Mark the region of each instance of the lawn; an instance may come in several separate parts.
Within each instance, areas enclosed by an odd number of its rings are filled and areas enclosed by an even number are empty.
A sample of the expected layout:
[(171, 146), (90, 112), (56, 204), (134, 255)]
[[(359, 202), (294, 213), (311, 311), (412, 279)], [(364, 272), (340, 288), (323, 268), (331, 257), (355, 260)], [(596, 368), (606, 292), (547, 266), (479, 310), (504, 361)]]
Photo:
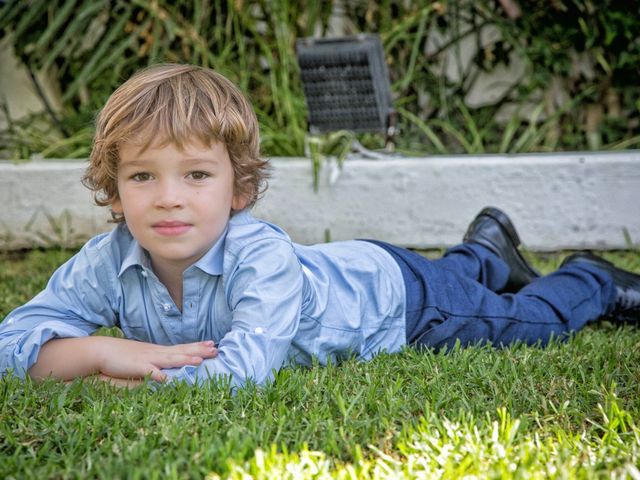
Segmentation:
[[(130, 392), (87, 381), (66, 385), (51, 381), (39, 384), (7, 378), (0, 380), (0, 478), (351, 478), (456, 478), (464, 476), (479, 478), (640, 478), (640, 329), (627, 326), (619, 328), (605, 322), (587, 328), (565, 343), (555, 343), (544, 349), (520, 345), (500, 350), (476, 347), (435, 354), (408, 350), (398, 355), (383, 355), (368, 363), (348, 362), (339, 366), (283, 369), (269, 387), (241, 389), (234, 397), (226, 385), (212, 384), (204, 388), (173, 387), (156, 390), (146, 386)], [(23, 255), (0, 255), (0, 318), (42, 289), (52, 270), (72, 254), (65, 251), (33, 251)], [(640, 252), (614, 252), (606, 258), (640, 273)], [(563, 254), (528, 257), (546, 272), (560, 264)]]

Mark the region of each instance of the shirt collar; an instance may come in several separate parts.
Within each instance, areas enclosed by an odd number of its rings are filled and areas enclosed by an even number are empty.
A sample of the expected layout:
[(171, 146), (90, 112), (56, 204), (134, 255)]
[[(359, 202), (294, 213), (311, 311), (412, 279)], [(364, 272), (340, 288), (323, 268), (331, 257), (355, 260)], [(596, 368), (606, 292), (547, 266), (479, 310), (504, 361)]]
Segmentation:
[[(228, 225), (213, 246), (206, 252), (204, 256), (188, 269), (195, 267), (210, 275), (222, 275), (223, 271), (224, 247), (226, 237), (228, 229)], [(118, 274), (118, 278), (129, 268), (137, 265), (141, 266), (145, 269), (151, 269), (151, 262), (147, 251), (133, 238), (132, 239), (123, 260)]]
[(223, 271), (224, 247), (228, 229), (228, 223), (227, 226), (218, 239), (202, 258), (199, 259), (191, 268), (195, 267), (210, 275), (222, 275)]
[(132, 240), (123, 259), (118, 275), (120, 278), (127, 269), (133, 266), (139, 265), (146, 269), (150, 269), (150, 259), (147, 253), (134, 238)]

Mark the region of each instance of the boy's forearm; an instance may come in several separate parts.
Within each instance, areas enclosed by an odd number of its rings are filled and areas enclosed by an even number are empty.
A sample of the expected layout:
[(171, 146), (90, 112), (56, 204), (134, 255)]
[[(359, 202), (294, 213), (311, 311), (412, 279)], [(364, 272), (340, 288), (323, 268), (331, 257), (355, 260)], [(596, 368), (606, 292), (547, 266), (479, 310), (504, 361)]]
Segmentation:
[(99, 347), (100, 337), (81, 337), (79, 338), (64, 338), (54, 339), (46, 343), (41, 347), (37, 361), (28, 371), (31, 378), (40, 379), (50, 377), (63, 380), (69, 380), (80, 377), (85, 377), (99, 372)]
[(42, 346), (36, 363), (29, 369), (28, 374), (32, 377), (38, 379), (50, 377), (62, 380), (68, 380), (100, 373), (106, 376), (121, 379), (141, 379), (149, 375), (152, 380), (163, 381), (167, 378), (160, 369), (180, 367), (187, 365), (199, 365), (203, 360), (217, 355), (217, 351), (212, 341), (206, 341), (166, 346), (126, 339), (103, 336), (53, 339)]

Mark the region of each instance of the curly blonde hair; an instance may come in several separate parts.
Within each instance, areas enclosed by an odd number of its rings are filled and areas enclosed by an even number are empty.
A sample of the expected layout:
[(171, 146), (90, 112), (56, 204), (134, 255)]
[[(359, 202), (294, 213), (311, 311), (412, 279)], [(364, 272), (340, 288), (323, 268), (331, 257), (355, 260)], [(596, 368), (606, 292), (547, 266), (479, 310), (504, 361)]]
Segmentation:
[[(269, 171), (268, 162), (261, 157), (259, 149), (259, 128), (255, 113), (250, 103), (233, 83), (217, 72), (194, 65), (162, 64), (149, 67), (138, 72), (118, 88), (109, 98), (97, 118), (95, 135), (88, 167), (82, 181), (92, 191), (97, 205), (108, 206), (118, 199), (117, 178), (120, 145), (129, 142), (137, 142), (142, 152), (160, 140), (160, 145), (173, 144), (182, 150), (189, 141), (197, 140), (207, 146), (217, 141), (224, 143), (229, 154), (234, 174), (234, 192), (247, 198), (247, 207), (253, 206), (265, 189)], [(123, 216), (114, 214), (114, 221), (124, 222)]]

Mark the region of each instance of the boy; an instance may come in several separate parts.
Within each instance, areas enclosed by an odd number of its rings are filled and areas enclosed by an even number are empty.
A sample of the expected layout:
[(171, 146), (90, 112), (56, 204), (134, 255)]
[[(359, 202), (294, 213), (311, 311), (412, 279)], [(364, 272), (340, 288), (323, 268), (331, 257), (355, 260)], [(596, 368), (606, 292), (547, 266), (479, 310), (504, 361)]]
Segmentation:
[[(308, 365), (314, 355), (323, 364), (353, 356), (367, 360), (382, 351), (397, 352), (406, 344), (437, 349), (486, 341), (498, 345), (519, 341), (544, 344), (553, 336), (562, 337), (605, 315), (616, 321), (637, 321), (640, 310), (640, 277), (587, 253), (570, 256), (558, 271), (541, 279), (518, 252), (518, 236), (508, 216), (493, 207), (482, 210), (469, 227), (462, 245), (450, 249), (443, 258), (433, 261), (386, 243), (364, 240), (308, 246), (295, 245), (279, 227), (254, 219), (248, 212), (261, 193), (268, 166), (259, 154), (258, 127), (253, 109), (235, 86), (216, 72), (190, 65), (160, 65), (141, 71), (115, 91), (99, 116), (85, 184), (93, 190), (98, 204), (110, 207), (118, 227), (91, 240), (77, 254), (55, 272), (45, 290), (9, 315), (0, 326), (0, 372), (37, 378), (50, 376), (64, 380), (93, 375), (119, 385), (135, 385), (149, 375), (154, 381), (183, 380), (192, 384), (227, 375), (235, 387), (251, 380), (261, 385), (288, 361)], [(99, 327), (120, 326), (126, 339), (90, 336)]]

